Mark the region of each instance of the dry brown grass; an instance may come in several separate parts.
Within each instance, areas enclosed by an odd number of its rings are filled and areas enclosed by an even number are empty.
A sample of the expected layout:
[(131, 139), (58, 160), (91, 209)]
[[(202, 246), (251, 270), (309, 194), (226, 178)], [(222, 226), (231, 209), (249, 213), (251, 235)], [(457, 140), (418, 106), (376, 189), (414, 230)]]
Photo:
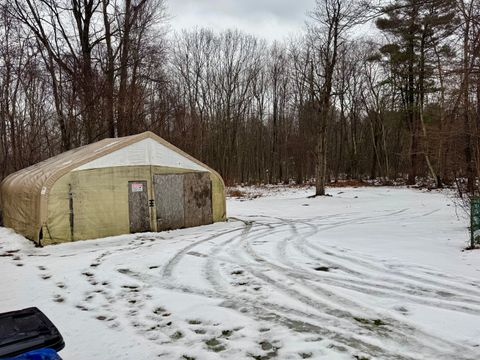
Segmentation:
[(227, 189), (227, 195), (228, 197), (239, 198), (244, 198), (247, 196), (246, 192), (244, 192), (238, 189), (232, 188), (234, 189)]
[(364, 187), (373, 186), (369, 183), (365, 182), (362, 180), (350, 179), (352, 180), (338, 180), (338, 181), (327, 184), (327, 187), (333, 188), (342, 187)]

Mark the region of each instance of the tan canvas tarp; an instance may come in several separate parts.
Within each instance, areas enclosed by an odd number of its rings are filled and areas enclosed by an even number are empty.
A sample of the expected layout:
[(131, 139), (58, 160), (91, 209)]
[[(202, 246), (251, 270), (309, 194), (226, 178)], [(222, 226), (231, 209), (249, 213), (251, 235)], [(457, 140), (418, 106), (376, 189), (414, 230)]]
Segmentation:
[[(0, 202), (5, 226), (10, 227), (34, 241), (38, 241), (38, 237), (43, 224), (48, 220), (48, 198), (54, 184), (63, 176), (82, 165), (109, 154), (129, 145), (148, 138), (153, 139), (210, 171), (213, 176), (218, 178), (222, 188), (224, 185), (219, 174), (207, 166), (151, 132), (146, 132), (141, 134), (120, 138), (107, 139), (66, 152), (19, 171), (7, 177), (0, 186)], [(225, 206), (223, 197), (223, 211), (224, 213)], [(63, 215), (68, 218), (68, 213)]]

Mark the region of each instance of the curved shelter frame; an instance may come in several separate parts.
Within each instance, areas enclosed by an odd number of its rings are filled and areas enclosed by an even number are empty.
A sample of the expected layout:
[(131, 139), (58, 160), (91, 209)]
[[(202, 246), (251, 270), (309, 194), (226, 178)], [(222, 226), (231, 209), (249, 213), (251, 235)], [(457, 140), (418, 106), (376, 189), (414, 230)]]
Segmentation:
[[(13, 229), (40, 245), (130, 233), (136, 210), (134, 202), (139, 202), (138, 212), (148, 213), (149, 223), (148, 230), (153, 231), (162, 230), (158, 225), (162, 219), (158, 219), (157, 209), (169, 209), (162, 201), (171, 201), (173, 207), (178, 200), (157, 196), (161, 191), (160, 187), (155, 188), (154, 182), (160, 182), (157, 176), (182, 174), (182, 184), (186, 182), (191, 188), (182, 187), (183, 194), (190, 191), (191, 197), (203, 196), (205, 201), (197, 201), (200, 211), (207, 212), (210, 206), (211, 218), (202, 215), (203, 223), (226, 220), (226, 212), (224, 183), (220, 175), (214, 170), (151, 132), (145, 132), (140, 134), (121, 138), (109, 138), (61, 154), (9, 175), (0, 185), (0, 203), (4, 225)], [(189, 218), (196, 215), (195, 208), (181, 227), (201, 224)], [(143, 198), (148, 199), (148, 212), (144, 208), (145, 204), (139, 199), (140, 187), (144, 193)], [(209, 182), (203, 175), (203, 180), (192, 180), (192, 174), (207, 174)], [(201, 187), (209, 187), (208, 191)]]

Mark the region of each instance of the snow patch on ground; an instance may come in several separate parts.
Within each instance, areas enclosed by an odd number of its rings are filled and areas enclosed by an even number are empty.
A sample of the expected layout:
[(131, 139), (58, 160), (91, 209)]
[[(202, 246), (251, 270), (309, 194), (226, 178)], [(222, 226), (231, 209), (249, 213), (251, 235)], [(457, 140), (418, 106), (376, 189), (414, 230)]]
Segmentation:
[(480, 359), (480, 252), (463, 250), (468, 241), (467, 218), (455, 208), (451, 194), (398, 188), (339, 188), (328, 191), (333, 197), (308, 198), (314, 191), (310, 188), (273, 188), (250, 189), (263, 196), (251, 200), (228, 199), (230, 221), (202, 227), (159, 233), (137, 234), (37, 248), (32, 243), (8, 229), (0, 228), (1, 312), (36, 305), (49, 316), (65, 337), (66, 347), (62, 354), (67, 359), (303, 359)]

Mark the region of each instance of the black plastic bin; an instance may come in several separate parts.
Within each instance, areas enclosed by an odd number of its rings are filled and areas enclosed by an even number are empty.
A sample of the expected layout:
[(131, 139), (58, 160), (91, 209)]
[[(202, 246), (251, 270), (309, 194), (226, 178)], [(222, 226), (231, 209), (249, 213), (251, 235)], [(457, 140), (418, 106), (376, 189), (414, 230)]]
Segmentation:
[(49, 348), (58, 351), (62, 350), (65, 346), (64, 341), (59, 331), (49, 319), (36, 307), (32, 307), (21, 310), (0, 314), (0, 359), (12, 357), (34, 350), (45, 348)]

